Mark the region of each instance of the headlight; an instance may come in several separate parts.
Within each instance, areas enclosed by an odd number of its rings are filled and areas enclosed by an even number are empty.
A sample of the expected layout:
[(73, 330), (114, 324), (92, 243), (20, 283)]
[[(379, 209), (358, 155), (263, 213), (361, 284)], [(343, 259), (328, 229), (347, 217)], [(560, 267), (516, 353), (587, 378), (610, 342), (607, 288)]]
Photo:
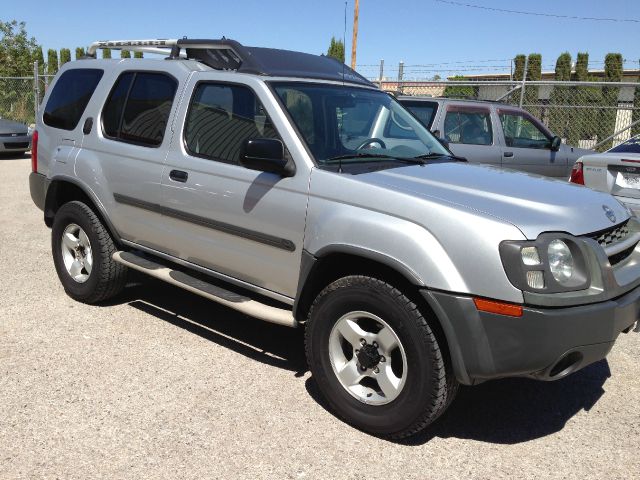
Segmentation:
[(574, 265), (573, 257), (569, 248), (566, 243), (561, 240), (554, 240), (549, 243), (547, 250), (550, 270), (555, 280), (565, 286), (571, 279), (573, 275)]
[(524, 291), (539, 293), (553, 293), (582, 290), (590, 287), (591, 277), (586, 261), (588, 253), (586, 244), (578, 238), (569, 235), (548, 233), (540, 235), (536, 241), (503, 241), (500, 246), (500, 254), (506, 274), (513, 285)]

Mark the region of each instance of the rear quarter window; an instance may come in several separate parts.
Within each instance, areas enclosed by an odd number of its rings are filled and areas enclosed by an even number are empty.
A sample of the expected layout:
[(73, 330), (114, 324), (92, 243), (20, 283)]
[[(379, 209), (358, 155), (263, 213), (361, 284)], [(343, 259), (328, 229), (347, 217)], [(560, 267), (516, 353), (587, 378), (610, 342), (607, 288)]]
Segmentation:
[(74, 130), (79, 122), (90, 99), (103, 75), (103, 69), (72, 69), (63, 73), (55, 84), (45, 107), (43, 118), (44, 123), (51, 127), (67, 130)]

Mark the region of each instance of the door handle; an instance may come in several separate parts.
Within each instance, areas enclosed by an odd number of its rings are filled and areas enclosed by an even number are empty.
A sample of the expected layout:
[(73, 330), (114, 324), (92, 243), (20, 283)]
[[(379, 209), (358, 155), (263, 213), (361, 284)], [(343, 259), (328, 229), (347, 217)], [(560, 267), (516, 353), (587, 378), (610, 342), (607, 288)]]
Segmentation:
[(188, 177), (188, 173), (184, 171), (178, 170), (172, 170), (169, 175), (170, 179), (175, 181), (184, 183), (187, 181)]
[(513, 157), (514, 155), (514, 153), (512, 152), (504, 152), (504, 157)]

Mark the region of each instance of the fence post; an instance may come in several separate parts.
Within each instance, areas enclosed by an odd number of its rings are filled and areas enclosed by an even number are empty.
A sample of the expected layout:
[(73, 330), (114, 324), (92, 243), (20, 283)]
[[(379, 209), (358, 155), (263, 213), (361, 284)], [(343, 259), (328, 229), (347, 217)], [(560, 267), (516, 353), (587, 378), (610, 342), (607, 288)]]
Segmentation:
[(40, 93), (38, 63), (37, 59), (34, 63), (34, 122), (36, 121), (38, 112)]
[(380, 62), (379, 84), (379, 88), (382, 89), (383, 76), (384, 66), (384, 59), (381, 59)]
[(528, 68), (528, 64), (529, 56), (525, 56), (525, 61), (523, 75), (521, 87), (519, 106), (521, 108), (522, 108), (524, 101), (525, 87)]
[(401, 93), (403, 93), (403, 88), (401, 84), (401, 83), (403, 80), (403, 74), (404, 62), (402, 61), (401, 60), (399, 64), (398, 77), (398, 91)]

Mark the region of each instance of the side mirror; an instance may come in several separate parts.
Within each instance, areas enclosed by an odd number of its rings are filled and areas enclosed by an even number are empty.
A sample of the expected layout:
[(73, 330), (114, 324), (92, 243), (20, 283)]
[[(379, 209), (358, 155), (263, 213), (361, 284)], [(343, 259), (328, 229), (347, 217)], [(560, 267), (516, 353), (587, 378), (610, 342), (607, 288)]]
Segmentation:
[(284, 158), (284, 145), (279, 139), (265, 138), (246, 139), (243, 145), (240, 154), (240, 164), (246, 168), (266, 172), (274, 173), (286, 177), (294, 176), (295, 171), (295, 167)]
[(551, 141), (551, 144), (550, 149), (555, 152), (559, 151), (562, 141), (560, 137), (556, 136), (554, 136)]
[(437, 130), (433, 130), (432, 133), (436, 138), (437, 136), (437, 138), (441, 136), (440, 131), (440, 130), (435, 129)]
[(449, 141), (444, 138), (440, 137), (436, 137), (439, 142), (448, 150), (450, 150), (450, 146)]

